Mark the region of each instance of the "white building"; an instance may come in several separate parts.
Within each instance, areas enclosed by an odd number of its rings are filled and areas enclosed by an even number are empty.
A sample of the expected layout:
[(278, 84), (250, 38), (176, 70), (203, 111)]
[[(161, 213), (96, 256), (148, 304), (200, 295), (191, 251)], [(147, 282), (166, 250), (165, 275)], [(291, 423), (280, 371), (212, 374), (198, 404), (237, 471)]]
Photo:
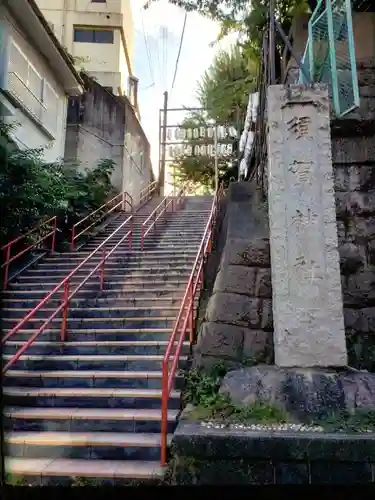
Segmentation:
[(0, 111), (6, 122), (18, 124), (14, 132), (15, 142), (22, 148), (45, 148), (45, 161), (53, 161), (64, 156), (67, 104), (68, 96), (80, 95), (83, 91), (82, 82), (71, 60), (53, 33), (34, 0), (0, 0)]
[(128, 95), (133, 93), (131, 86), (136, 86), (137, 81), (133, 80), (132, 68), (134, 29), (130, 4), (130, 0), (36, 0), (40, 8), (60, 42), (76, 60), (78, 65), (101, 85), (116, 95)]

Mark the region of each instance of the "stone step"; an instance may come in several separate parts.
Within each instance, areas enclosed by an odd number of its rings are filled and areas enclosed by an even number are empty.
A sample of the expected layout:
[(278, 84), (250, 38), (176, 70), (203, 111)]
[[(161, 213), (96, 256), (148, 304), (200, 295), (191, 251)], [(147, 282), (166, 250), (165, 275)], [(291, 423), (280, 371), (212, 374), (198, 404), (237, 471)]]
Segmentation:
[[(190, 275), (180, 277), (182, 278), (178, 280), (166, 279), (168, 280), (157, 280), (147, 279), (143, 280), (139, 279), (133, 280), (126, 278), (126, 281), (112, 281), (104, 282), (104, 291), (110, 291), (114, 289), (122, 288), (123, 292), (130, 291), (136, 288), (140, 289), (141, 288), (148, 289), (152, 287), (161, 291), (169, 289), (178, 289), (186, 287)], [(10, 291), (13, 293), (15, 289), (19, 289), (22, 288), (21, 292), (27, 291), (31, 291), (36, 288), (41, 288), (41, 282), (14, 282)], [(63, 280), (43, 282), (44, 297), (51, 290), (59, 284)], [(99, 291), (99, 279), (97, 276), (97, 283), (91, 283), (87, 282), (82, 292)], [(79, 277), (77, 281), (72, 279), (72, 292), (74, 284), (79, 285), (81, 281)]]
[(96, 479), (108, 479), (112, 480), (121, 479), (149, 479), (162, 478), (164, 474), (165, 468), (161, 466), (159, 462), (155, 461), (105, 460), (86, 460), (59, 458), (53, 460), (42, 458), (36, 459), (5, 457), (5, 466), (7, 473), (13, 476), (31, 476), (37, 478), (39, 485), (45, 484), (43, 480), (47, 480), (52, 477), (66, 478), (81, 477)]
[[(171, 225), (170, 223), (156, 224), (158, 234), (162, 234), (174, 236), (182, 234), (190, 234), (195, 235), (199, 232), (204, 233), (205, 227), (207, 221), (203, 221), (199, 223), (193, 219), (190, 224), (187, 222), (181, 223), (177, 225)], [(140, 226), (133, 226), (133, 234), (141, 236), (142, 232), (147, 231), (149, 225), (144, 226), (138, 225)], [(115, 230), (114, 225), (111, 229)], [(109, 228), (105, 228), (110, 232)]]
[[(126, 318), (122, 317), (76, 317), (69, 316), (67, 323), (67, 329), (78, 329), (83, 328), (87, 329), (94, 328), (121, 329), (132, 329), (136, 327), (143, 328), (173, 328), (175, 320), (175, 316), (163, 317), (130, 317)], [(26, 330), (37, 329), (43, 326), (47, 318), (41, 318), (31, 317), (25, 324), (23, 328)], [(9, 330), (13, 328), (19, 323), (20, 319), (2, 317), (3, 331)], [(56, 317), (49, 322), (49, 326), (61, 326), (61, 318)]]
[[(193, 243), (189, 240), (182, 241), (181, 239), (174, 239), (170, 241), (151, 241), (146, 239), (143, 248), (150, 251), (153, 250), (161, 250), (173, 252), (177, 250), (185, 251), (187, 249), (196, 253), (198, 250), (201, 240), (200, 239)], [(93, 240), (89, 240), (91, 241), (85, 245), (85, 249), (90, 253), (94, 251), (99, 245), (101, 241), (94, 242)], [(142, 249), (140, 242), (135, 242), (132, 246), (131, 252), (136, 250), (141, 251)], [(118, 249), (122, 249), (125, 250), (129, 248), (127, 244), (119, 245)]]
[[(161, 409), (161, 397), (162, 393), (161, 389), (110, 388), (74, 387), (69, 388), (63, 387), (53, 387), (49, 388), (43, 387), (3, 387), (3, 400), (6, 406), (12, 406), (53, 407), (88, 408), (105, 408), (109, 407), (139, 409)], [(180, 404), (180, 391), (172, 390), (169, 399), (169, 408), (177, 410)], [(117, 369), (121, 369), (120, 365)]]
[[(49, 431), (39, 432), (10, 431), (5, 434), (4, 439), (8, 455), (21, 458), (39, 459), (40, 457), (54, 459), (62, 457), (71, 459), (98, 460), (153, 460), (157, 461), (160, 457), (160, 434), (154, 433), (79, 432), (53, 432)], [(167, 444), (171, 443), (171, 435), (167, 435)]]
[[(108, 257), (105, 265), (114, 266), (123, 264), (129, 267), (149, 266), (168, 267), (178, 265), (188, 265), (192, 266), (199, 250), (191, 252), (190, 254), (172, 254), (174, 253), (144, 257), (140, 254), (133, 255), (129, 253), (125, 254), (119, 254), (116, 252)], [(34, 269), (53, 268), (56, 266), (63, 267), (68, 270), (72, 269), (82, 262), (89, 254), (79, 254), (75, 256), (54, 258), (52, 256), (45, 259), (37, 265)], [(83, 265), (84, 269), (88, 267), (92, 268), (101, 261), (102, 257), (99, 252), (92, 257)]]
[[(67, 354), (60, 354), (56, 355), (50, 354), (27, 354), (27, 350), (25, 354), (21, 355), (19, 359), (12, 365), (13, 369), (30, 370), (69, 370), (95, 370), (118, 371), (122, 369), (125, 371), (156, 371), (161, 370), (164, 353), (151, 355), (147, 354), (83, 354), (77, 353), (69, 355)], [(186, 365), (187, 356), (179, 356), (179, 366), (181, 369)], [(5, 364), (12, 358), (14, 354), (3, 354), (3, 360)], [(173, 356), (170, 360), (173, 361)]]
[[(140, 268), (157, 269), (170, 270), (181, 267), (191, 269), (195, 259), (193, 255), (189, 258), (180, 258), (148, 260), (124, 258), (109, 257), (105, 264), (105, 269), (116, 270), (122, 270), (126, 265), (126, 270), (130, 272), (138, 270)], [(62, 270), (67, 273), (79, 264), (79, 262), (58, 261), (54, 262), (47, 261), (39, 263), (36, 268), (30, 269), (30, 272), (36, 273), (37, 272), (52, 271), (57, 269)], [(99, 258), (95, 260), (90, 260), (81, 267), (81, 269), (91, 269), (102, 260)]]
[[(171, 244), (180, 242), (189, 243), (191, 247), (200, 243), (203, 236), (203, 231), (202, 233), (195, 231), (194, 235), (189, 235), (184, 233), (181, 235), (175, 235), (161, 234), (155, 233), (151, 231), (145, 235), (145, 244), (151, 245), (152, 244), (156, 245), (163, 244)], [(100, 243), (108, 238), (109, 235), (101, 235), (99, 236), (95, 236), (89, 240), (85, 247), (92, 245), (96, 242)], [(122, 238), (124, 234), (118, 235), (116, 234), (108, 241), (107, 246), (110, 247), (118, 243)], [(133, 242), (140, 244), (140, 238), (138, 239), (133, 239)], [(126, 247), (129, 245), (125, 239), (123, 242), (123, 246)]]
[[(109, 278), (117, 279), (126, 276), (130, 276), (134, 278), (142, 277), (146, 275), (155, 276), (155, 275), (168, 276), (173, 276), (190, 273), (192, 269), (192, 266), (184, 266), (178, 265), (174, 267), (148, 267), (144, 266), (134, 267), (130, 267), (125, 264), (124, 265), (110, 266), (106, 264), (105, 267), (105, 275), (107, 279)], [(20, 279), (24, 280), (41, 279), (48, 277), (48, 278), (57, 276), (61, 277), (61, 281), (70, 271), (59, 266), (57, 268), (49, 269), (29, 269)], [(86, 277), (95, 266), (91, 262), (91, 266), (85, 268), (81, 268), (76, 272), (74, 276)]]
[[(72, 356), (83, 355), (138, 355), (150, 355), (152, 356), (164, 354), (169, 342), (166, 340), (147, 340), (107, 341), (72, 341), (68, 342), (50, 341), (38, 341), (33, 342), (27, 349), (24, 354), (31, 355), (49, 356), (68, 355)], [(3, 355), (14, 355), (26, 342), (19, 340), (13, 340), (6, 342), (3, 346)], [(187, 354), (189, 350), (189, 342), (183, 344), (183, 353)], [(172, 352), (176, 351), (174, 346)]]
[[(41, 431), (47, 428), (50, 430), (72, 432), (100, 431), (125, 432), (160, 432), (161, 414), (160, 409), (143, 409), (105, 408), (85, 408), (47, 407), (36, 408), (28, 407), (11, 407), (3, 406), (4, 427), (9, 430)], [(168, 432), (173, 432), (179, 411), (168, 409)]]
[[(101, 292), (97, 286), (97, 290), (88, 290), (85, 288), (80, 289), (71, 300), (71, 304), (76, 300), (92, 300), (94, 299), (101, 300), (124, 298), (141, 300), (145, 296), (153, 294), (155, 298), (183, 297), (185, 289), (180, 286), (179, 288), (173, 288), (168, 286), (166, 289), (154, 288), (149, 288), (143, 287), (138, 289), (133, 287), (129, 290), (125, 290), (122, 288), (115, 288), (107, 289)], [(39, 289), (22, 290), (10, 288), (2, 292), (4, 299), (2, 300), (12, 300), (14, 299), (23, 300), (23, 298), (41, 301), (46, 295), (46, 290), (39, 287)], [(59, 298), (63, 298), (63, 290), (61, 289), (55, 293), (51, 299)]]
[[(101, 307), (97, 305), (93, 305), (92, 307), (82, 308), (69, 307), (69, 312), (70, 318), (74, 318), (107, 317), (105, 318), (120, 317), (124, 318), (127, 317), (172, 317), (178, 313), (181, 307), (177, 306), (170, 306), (165, 308), (157, 307), (133, 307), (135, 306), (125, 307), (119, 305), (115, 307)], [(5, 308), (2, 309), (3, 314), (2, 318), (22, 320), (29, 312), (30, 308), (26, 307), (18, 308)], [(47, 319), (57, 309), (53, 307), (44, 307), (35, 312), (33, 317), (36, 318)]]
[[(117, 388), (138, 388), (161, 389), (162, 379), (162, 371), (156, 371), (92, 370), (24, 370), (16, 369), (16, 363), (13, 369), (9, 369), (4, 376), (4, 384), (9, 387), (70, 387), (84, 387), (109, 388), (114, 386)], [(177, 389), (182, 389), (182, 373), (178, 372), (175, 379), (174, 387)]]
[[(73, 341), (88, 341), (92, 340), (121, 341), (141, 339), (144, 340), (158, 340), (162, 341), (169, 340), (172, 332), (172, 328), (128, 328), (124, 329), (116, 328), (95, 328), (91, 329), (85, 328), (75, 329), (68, 330), (67, 335), (68, 342)], [(39, 330), (30, 328), (31, 329), (21, 329), (10, 338), (14, 341), (18, 340), (27, 341), (31, 335)], [(40, 337), (47, 341), (57, 341), (60, 337), (60, 329), (47, 328)], [(3, 329), (3, 336), (10, 330)], [(187, 333), (190, 331), (187, 328)]]
[[(145, 251), (138, 250), (134, 250), (130, 252), (127, 250), (116, 250), (113, 255), (118, 256), (125, 255), (138, 256), (144, 258), (151, 256), (153, 257), (160, 256), (171, 256), (196, 255), (197, 251), (194, 249), (179, 249), (172, 252), (165, 249), (143, 250)], [(55, 253), (47, 257), (52, 260), (56, 258), (73, 258), (82, 259), (82, 256), (86, 257), (91, 253), (90, 251), (83, 249), (82, 250), (73, 252), (69, 252), (69, 251), (62, 253), (55, 252)]]
[[(70, 302), (70, 312), (75, 308), (80, 310), (86, 303), (93, 307), (102, 307), (144, 308), (151, 309), (177, 307), (179, 310), (184, 293), (181, 289), (172, 296), (168, 297), (155, 297), (142, 295), (135, 298), (131, 297), (119, 297), (115, 296), (105, 297), (95, 297), (91, 298), (83, 297), (79, 298), (73, 297)], [(20, 298), (15, 294), (14, 297), (2, 299), (3, 306), (3, 312), (10, 311), (16, 309), (22, 310), (28, 312), (40, 303), (40, 298)], [(61, 299), (57, 300), (52, 299), (47, 302), (46, 307), (52, 312), (57, 307), (61, 305)], [(196, 296), (195, 303), (197, 304), (200, 298)]]

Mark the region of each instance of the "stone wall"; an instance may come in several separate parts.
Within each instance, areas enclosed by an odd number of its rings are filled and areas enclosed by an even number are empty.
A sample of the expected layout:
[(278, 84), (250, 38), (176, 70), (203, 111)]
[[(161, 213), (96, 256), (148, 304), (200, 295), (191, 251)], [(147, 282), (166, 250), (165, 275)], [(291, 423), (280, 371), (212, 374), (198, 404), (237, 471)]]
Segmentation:
[(201, 326), (195, 351), (195, 364), (209, 366), (221, 361), (232, 367), (242, 363), (252, 362), (256, 359), (270, 360), (272, 356), (272, 296), (267, 218), (267, 207), (260, 204), (259, 193), (253, 184), (243, 182), (236, 184), (231, 184), (228, 190), (225, 222), (226, 232), (226, 240), (212, 294), (209, 300), (204, 321)]
[(332, 135), (332, 153), (334, 166), (337, 213), (338, 240), (340, 257), (345, 321), (349, 359), (349, 364), (358, 368), (365, 368), (371, 371), (375, 371), (375, 136), (365, 137), (340, 137)]
[[(253, 184), (242, 183), (231, 185), (228, 194), (226, 221), (227, 232), (221, 259), (211, 297), (208, 302), (204, 321), (200, 328), (195, 354), (195, 363), (208, 366), (218, 361), (224, 361), (231, 367), (266, 354), (267, 361), (273, 359), (272, 319), (271, 302), (272, 293), (270, 270), (267, 210)], [(375, 137), (343, 137), (345, 128), (337, 131), (336, 124), (332, 123), (332, 157), (334, 170), (339, 252), (340, 256), (345, 326), (350, 366), (375, 371)], [(238, 216), (242, 209), (244, 216)]]

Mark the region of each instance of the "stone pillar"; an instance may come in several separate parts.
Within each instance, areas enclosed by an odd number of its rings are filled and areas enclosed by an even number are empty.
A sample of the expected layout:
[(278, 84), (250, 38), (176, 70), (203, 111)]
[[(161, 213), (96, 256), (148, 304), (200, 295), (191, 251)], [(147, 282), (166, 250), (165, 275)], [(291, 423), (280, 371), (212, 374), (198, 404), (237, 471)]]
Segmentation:
[(268, 87), (268, 121), (269, 125), (268, 146), (268, 191), (273, 299), (275, 361), (279, 367), (346, 366), (347, 357), (341, 289), (332, 162), (331, 155), (330, 122), (328, 91), (325, 86), (317, 86), (313, 89), (297, 85), (287, 88), (280, 85)]

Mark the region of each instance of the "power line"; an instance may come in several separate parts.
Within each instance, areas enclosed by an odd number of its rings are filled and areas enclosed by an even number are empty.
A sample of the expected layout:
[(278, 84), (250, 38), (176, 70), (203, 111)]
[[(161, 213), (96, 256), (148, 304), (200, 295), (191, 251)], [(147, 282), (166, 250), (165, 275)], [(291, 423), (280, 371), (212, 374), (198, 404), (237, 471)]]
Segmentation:
[(145, 29), (142, 13), (142, 8), (140, 8), (141, 21), (143, 34), (144, 39), (145, 43), (147, 56), (148, 60), (149, 67), (151, 79), (153, 83), (152, 82), (152, 86), (155, 82), (154, 76), (150, 51), (146, 34)]
[(183, 42), (186, 25), (187, 17), (187, 12), (185, 12), (184, 21), (181, 34), (179, 47), (176, 61), (174, 74), (172, 82), (171, 91), (173, 90), (177, 74), (178, 66), (181, 53), (182, 46)]

